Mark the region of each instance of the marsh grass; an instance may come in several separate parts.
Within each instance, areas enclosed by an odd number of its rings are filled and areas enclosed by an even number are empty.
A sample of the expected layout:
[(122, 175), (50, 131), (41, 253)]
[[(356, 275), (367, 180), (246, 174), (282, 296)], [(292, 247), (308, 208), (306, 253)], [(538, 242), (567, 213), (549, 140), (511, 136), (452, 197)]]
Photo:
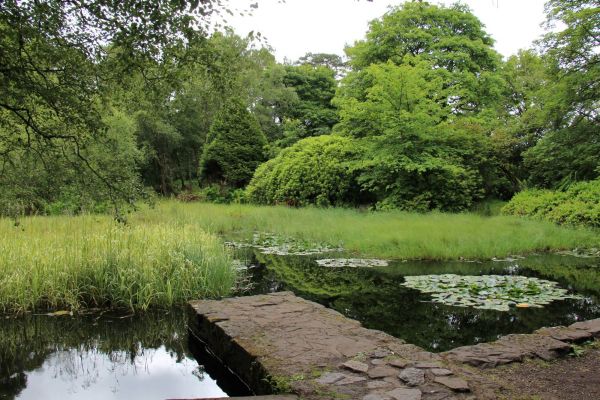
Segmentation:
[(226, 205), (195, 203), (184, 204), (173, 201), (160, 203), (156, 209), (147, 209), (133, 216), (138, 223), (154, 223), (161, 221), (196, 224), (214, 233), (220, 234), (229, 239), (250, 239), (254, 231), (269, 232), (308, 241), (323, 242), (336, 246), (340, 245), (351, 252), (364, 257), (411, 259), (449, 260), (462, 258), (480, 259), (553, 250), (600, 246), (600, 231), (587, 229), (568, 229), (551, 223), (508, 216), (494, 216), (488, 217), (471, 213), (452, 214), (438, 213), (419, 214), (396, 211), (384, 212), (372, 212), (344, 209), (335, 209), (272, 207), (262, 207), (246, 205)]
[(237, 275), (230, 257), (218, 235), (231, 240), (250, 240), (256, 231), (267, 232), (308, 242), (327, 243), (333, 246), (341, 246), (360, 257), (445, 260), (460, 259), (484, 259), (551, 250), (600, 247), (600, 234), (598, 230), (564, 228), (551, 223), (508, 216), (486, 217), (470, 213), (463, 214), (387, 212), (371, 212), (343, 209), (268, 207), (195, 203), (181, 203), (173, 200), (160, 202), (156, 207), (143, 209), (131, 215), (127, 226), (116, 223), (109, 216), (37, 217), (23, 218), (16, 227), (11, 220), (0, 219), (0, 312), (89, 307), (124, 307), (135, 310), (176, 305), (191, 299), (228, 295), (235, 284)]
[(36, 217), (23, 219), (17, 228), (8, 219), (0, 220), (0, 312), (15, 312), (31, 310), (91, 307), (110, 307), (143, 310), (152, 307), (170, 307), (194, 298), (223, 296), (229, 294), (234, 284), (236, 274), (229, 255), (218, 238), (202, 230), (198, 224), (174, 223), (161, 222), (124, 226), (112, 221), (111, 217), (82, 216), (78, 217)]

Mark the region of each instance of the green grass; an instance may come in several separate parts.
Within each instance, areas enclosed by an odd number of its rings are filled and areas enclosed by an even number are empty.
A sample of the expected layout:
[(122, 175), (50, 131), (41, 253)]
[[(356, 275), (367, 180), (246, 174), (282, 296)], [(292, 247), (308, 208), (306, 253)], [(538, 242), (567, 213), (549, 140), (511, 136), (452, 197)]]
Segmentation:
[(197, 203), (184, 204), (173, 201), (159, 203), (158, 208), (143, 210), (130, 218), (137, 223), (155, 223), (159, 221), (178, 221), (197, 224), (211, 232), (223, 235), (228, 238), (249, 238), (254, 231), (270, 232), (309, 241), (326, 242), (335, 245), (341, 244), (348, 250), (362, 256), (404, 259), (427, 259), (446, 260), (464, 258), (488, 258), (542, 251), (600, 246), (600, 231), (587, 229), (571, 229), (558, 226), (552, 223), (509, 216), (486, 217), (471, 213), (455, 214), (435, 213), (421, 214), (396, 211), (384, 212), (364, 212), (346, 209), (328, 209), (310, 208), (296, 209), (284, 207), (264, 207), (245, 205), (224, 205)]
[(268, 232), (305, 241), (340, 245), (359, 256), (404, 259), (435, 259), (439, 260), (487, 258), (541, 251), (587, 247), (600, 247), (600, 232), (596, 230), (565, 228), (551, 223), (508, 216), (486, 217), (471, 213), (462, 214), (387, 212), (365, 212), (343, 209), (268, 207), (195, 203), (181, 203), (173, 200), (160, 202), (155, 208), (145, 208), (131, 215), (127, 226), (119, 225), (108, 216), (48, 217), (29, 217), (20, 220), (20, 225), (15, 227), (12, 220), (0, 218), (0, 312), (87, 307), (126, 307), (132, 309), (143, 309), (180, 304), (190, 299), (228, 295), (237, 278), (229, 256), (217, 234), (229, 239), (249, 239), (255, 231)]
[(194, 298), (228, 295), (237, 277), (229, 255), (218, 238), (203, 231), (199, 225), (174, 222), (133, 223), (129, 226), (119, 225), (107, 216), (81, 216), (77, 217), (35, 217), (22, 219), (18, 227), (14, 227), (11, 220), (0, 219), (0, 312), (16, 312), (32, 310), (90, 307), (124, 307), (136, 310), (154, 307), (169, 307)]

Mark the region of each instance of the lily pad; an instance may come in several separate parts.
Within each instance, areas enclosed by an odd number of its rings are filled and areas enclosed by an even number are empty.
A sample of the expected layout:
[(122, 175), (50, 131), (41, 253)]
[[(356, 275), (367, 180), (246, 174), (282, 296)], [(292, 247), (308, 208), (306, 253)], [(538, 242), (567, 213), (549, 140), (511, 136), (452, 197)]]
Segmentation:
[(320, 259), (315, 261), (318, 265), (330, 268), (342, 268), (344, 267), (361, 268), (384, 267), (388, 266), (388, 262), (386, 260), (376, 259), (369, 259), (347, 258), (340, 258), (336, 259)]
[(254, 234), (251, 242), (239, 242), (231, 241), (224, 243), (229, 246), (236, 248), (247, 248), (249, 247), (258, 249), (262, 254), (283, 255), (281, 256), (289, 255), (304, 256), (343, 251), (343, 248), (324, 243), (315, 242), (288, 237), (269, 233), (258, 232)]
[(439, 275), (406, 276), (403, 285), (431, 295), (433, 301), (449, 305), (504, 311), (509, 311), (511, 307), (526, 308), (540, 308), (556, 300), (571, 299), (581, 299), (581, 296), (569, 294), (567, 290), (560, 288), (556, 282), (529, 277), (509, 275), (497, 275), (465, 276), (449, 274)]

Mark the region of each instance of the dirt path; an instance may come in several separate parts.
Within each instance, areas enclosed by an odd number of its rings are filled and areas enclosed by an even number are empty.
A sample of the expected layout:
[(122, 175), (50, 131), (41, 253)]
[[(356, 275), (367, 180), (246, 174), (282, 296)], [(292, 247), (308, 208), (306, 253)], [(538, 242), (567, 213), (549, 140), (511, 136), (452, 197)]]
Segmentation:
[(600, 347), (597, 341), (594, 348), (589, 348), (579, 357), (569, 357), (551, 361), (531, 360), (520, 363), (516, 363), (484, 371), (478, 370), (481, 377), (477, 382), (470, 381), (475, 393), (480, 394), (479, 399), (522, 400), (600, 400)]

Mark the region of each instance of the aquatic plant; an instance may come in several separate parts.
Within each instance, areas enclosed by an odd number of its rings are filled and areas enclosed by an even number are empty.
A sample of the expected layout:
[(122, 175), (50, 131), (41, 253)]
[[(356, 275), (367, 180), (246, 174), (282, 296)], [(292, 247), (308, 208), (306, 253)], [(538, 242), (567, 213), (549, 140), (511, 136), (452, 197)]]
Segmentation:
[(503, 275), (465, 276), (450, 274), (436, 275), (406, 276), (403, 285), (410, 288), (417, 289), (424, 293), (430, 293), (433, 301), (449, 305), (501, 311), (508, 311), (513, 307), (527, 308), (531, 307), (540, 308), (556, 300), (571, 299), (578, 299), (582, 296), (569, 294), (567, 290), (560, 288), (556, 282), (535, 278), (521, 276)]
[(315, 261), (318, 265), (330, 268), (342, 268), (346, 267), (355, 268), (365, 268), (380, 267), (384, 267), (388, 266), (388, 262), (386, 260), (376, 259), (370, 259), (348, 258), (339, 258), (333, 259), (319, 259)]
[(235, 282), (236, 272), (229, 254), (217, 237), (207, 233), (196, 224), (136, 223), (129, 226), (120, 225), (108, 217), (81, 216), (77, 217), (39, 217), (22, 219), (20, 227), (13, 227), (8, 220), (0, 220), (0, 255), (0, 312), (15, 312), (39, 309), (76, 309), (84, 307), (115, 307), (135, 310), (156, 307), (167, 307), (197, 298), (223, 296), (229, 294)]
[(255, 232), (251, 241), (247, 242), (241, 241), (242, 242), (230, 241), (225, 244), (235, 248), (244, 248), (249, 247), (258, 249), (262, 254), (283, 255), (288, 255), (305, 256), (325, 253), (330, 252), (343, 251), (343, 248), (334, 246), (323, 242), (318, 243), (309, 240), (305, 240), (269, 233), (259, 232)]

